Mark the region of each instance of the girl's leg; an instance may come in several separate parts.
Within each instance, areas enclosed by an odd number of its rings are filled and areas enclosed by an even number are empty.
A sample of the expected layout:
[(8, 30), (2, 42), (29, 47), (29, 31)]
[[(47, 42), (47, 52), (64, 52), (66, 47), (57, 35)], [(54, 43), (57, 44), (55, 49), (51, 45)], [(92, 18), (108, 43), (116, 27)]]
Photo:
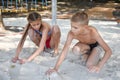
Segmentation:
[(93, 48), (92, 52), (91, 52), (89, 57), (88, 58), (86, 65), (89, 69), (90, 66), (94, 66), (99, 62), (100, 58), (100, 54), (102, 49), (100, 46), (96, 46), (98, 47)]
[(60, 41), (61, 34), (60, 29), (57, 25), (56, 25), (52, 27), (52, 31), (50, 45), (53, 49), (54, 47), (54, 52), (53, 56), (57, 56), (58, 54), (58, 49)]
[(29, 29), (28, 32), (28, 34), (31, 40), (38, 46), (39, 46), (40, 38), (39, 34), (36, 34), (33, 29)]

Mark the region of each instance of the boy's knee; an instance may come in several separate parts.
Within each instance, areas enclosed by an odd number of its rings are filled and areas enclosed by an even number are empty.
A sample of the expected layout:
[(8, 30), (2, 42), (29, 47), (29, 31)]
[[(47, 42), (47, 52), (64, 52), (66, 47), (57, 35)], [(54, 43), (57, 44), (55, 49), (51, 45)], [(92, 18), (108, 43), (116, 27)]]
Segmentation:
[(72, 49), (73, 54), (78, 55), (82, 54), (79, 47), (78, 46), (74, 46)]

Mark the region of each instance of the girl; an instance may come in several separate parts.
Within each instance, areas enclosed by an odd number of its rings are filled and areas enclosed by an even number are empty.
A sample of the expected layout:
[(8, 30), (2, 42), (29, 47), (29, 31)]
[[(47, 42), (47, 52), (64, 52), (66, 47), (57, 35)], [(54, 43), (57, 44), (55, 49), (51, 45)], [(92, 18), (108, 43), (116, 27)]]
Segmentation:
[[(23, 35), (19, 43), (17, 48), (15, 57), (12, 59), (12, 63), (13, 62), (15, 63), (18, 59), (21, 64), (27, 62), (31, 61), (44, 50), (45, 46), (47, 48), (52, 48), (54, 49), (54, 53), (53, 56), (56, 56), (58, 53), (58, 48), (60, 40), (60, 36), (61, 36), (60, 30), (58, 26), (53, 26), (51, 29), (51, 26), (47, 23), (42, 21), (41, 16), (40, 14), (36, 12), (33, 12), (29, 14), (27, 18), (28, 22), (29, 22), (26, 27)], [(27, 35), (29, 35), (30, 38), (38, 47), (32, 55), (27, 59), (19, 59), (19, 55), (25, 41)]]

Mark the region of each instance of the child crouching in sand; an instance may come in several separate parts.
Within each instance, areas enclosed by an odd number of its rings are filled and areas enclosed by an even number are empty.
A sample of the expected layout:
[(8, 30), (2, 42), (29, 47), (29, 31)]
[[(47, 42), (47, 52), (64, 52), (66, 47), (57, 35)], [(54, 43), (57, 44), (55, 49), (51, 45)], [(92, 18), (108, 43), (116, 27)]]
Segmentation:
[[(27, 18), (28, 22), (27, 27), (26, 25), (24, 33), (17, 47), (16, 54), (14, 58), (13, 57), (12, 62), (14, 62), (14, 64), (17, 60), (20, 61), (21, 64), (27, 62), (31, 61), (44, 50), (45, 46), (47, 48), (52, 48), (54, 49), (54, 53), (53, 56), (56, 56), (58, 53), (58, 46), (60, 41), (60, 37), (61, 35), (60, 30), (58, 26), (54, 26), (52, 27), (47, 23), (43, 21), (42, 22), (41, 16), (40, 14), (36, 12), (33, 12), (29, 14)], [(20, 51), (21, 51), (25, 41), (27, 35), (29, 35), (30, 38), (38, 47), (28, 59), (19, 59), (19, 57)]]
[[(110, 48), (107, 44), (102, 38), (98, 32), (94, 27), (88, 25), (89, 19), (88, 20), (88, 15), (84, 12), (78, 12), (72, 16), (71, 21), (71, 29), (68, 33), (66, 42), (65, 43), (64, 47), (60, 56), (59, 57), (57, 62), (54, 68), (52, 69), (50, 69), (46, 72), (48, 75), (56, 71), (58, 71), (59, 68), (67, 54), (68, 50), (73, 39), (75, 39), (79, 41), (78, 43), (74, 45), (73, 50), (72, 48), (73, 53), (78, 54), (76, 55), (81, 55), (81, 54), (86, 57), (86, 66), (90, 72), (99, 72), (110, 57), (112, 53), (111, 49)], [(100, 46), (105, 52), (105, 53), (102, 59), (100, 60), (99, 61), (100, 57), (99, 58), (100, 51)]]

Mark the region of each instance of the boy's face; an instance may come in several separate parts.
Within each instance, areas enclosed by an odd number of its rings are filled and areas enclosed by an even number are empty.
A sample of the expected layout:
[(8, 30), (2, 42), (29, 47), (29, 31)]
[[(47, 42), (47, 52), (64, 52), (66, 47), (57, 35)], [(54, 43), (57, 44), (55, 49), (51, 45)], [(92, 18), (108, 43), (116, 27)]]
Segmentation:
[(29, 24), (31, 25), (33, 29), (38, 30), (39, 30), (41, 23), (42, 22), (38, 19), (39, 20), (33, 21)]
[(82, 27), (85, 25), (83, 25), (78, 22), (71, 22), (71, 31), (75, 34), (73, 35), (77, 35), (83, 32), (82, 29)]

